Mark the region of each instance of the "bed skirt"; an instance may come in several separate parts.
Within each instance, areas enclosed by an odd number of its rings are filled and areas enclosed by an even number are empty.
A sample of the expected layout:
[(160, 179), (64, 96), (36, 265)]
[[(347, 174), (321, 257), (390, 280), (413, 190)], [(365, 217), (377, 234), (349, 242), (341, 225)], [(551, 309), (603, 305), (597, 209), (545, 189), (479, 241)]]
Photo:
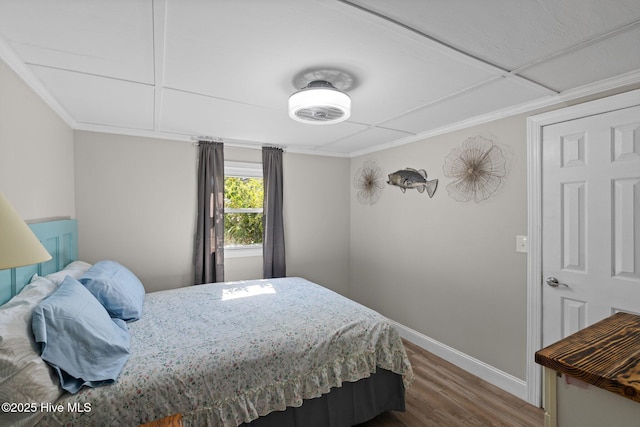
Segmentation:
[(273, 412), (249, 423), (242, 423), (241, 427), (349, 427), (369, 420), (384, 412), (391, 410), (405, 411), (404, 385), (402, 376), (380, 368), (370, 377), (354, 382), (344, 382), (341, 387), (332, 388), (330, 392), (318, 398), (305, 400), (301, 407), (291, 407), (284, 411)]

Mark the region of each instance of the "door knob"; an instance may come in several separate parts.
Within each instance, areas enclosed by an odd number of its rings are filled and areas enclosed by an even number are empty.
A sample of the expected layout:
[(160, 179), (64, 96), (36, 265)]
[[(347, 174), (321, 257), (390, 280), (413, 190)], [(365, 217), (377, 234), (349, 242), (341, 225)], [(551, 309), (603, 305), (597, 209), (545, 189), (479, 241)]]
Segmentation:
[(550, 276), (546, 278), (546, 284), (552, 287), (557, 287), (561, 286), (568, 287), (568, 285), (564, 283), (560, 283), (557, 278), (553, 276)]

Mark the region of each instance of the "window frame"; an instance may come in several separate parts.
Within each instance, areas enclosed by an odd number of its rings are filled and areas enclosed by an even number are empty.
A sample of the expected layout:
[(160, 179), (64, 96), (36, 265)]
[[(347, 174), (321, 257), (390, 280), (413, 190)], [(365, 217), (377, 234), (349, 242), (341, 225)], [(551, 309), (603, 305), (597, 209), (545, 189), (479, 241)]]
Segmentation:
[[(264, 180), (262, 163), (243, 162), (231, 161), (224, 161), (224, 178), (230, 177), (253, 178), (260, 178)], [(263, 243), (259, 244), (238, 246), (224, 246), (225, 258), (252, 257), (259, 256), (263, 256)], [(230, 213), (264, 213), (262, 208), (231, 209), (225, 208), (225, 214)]]

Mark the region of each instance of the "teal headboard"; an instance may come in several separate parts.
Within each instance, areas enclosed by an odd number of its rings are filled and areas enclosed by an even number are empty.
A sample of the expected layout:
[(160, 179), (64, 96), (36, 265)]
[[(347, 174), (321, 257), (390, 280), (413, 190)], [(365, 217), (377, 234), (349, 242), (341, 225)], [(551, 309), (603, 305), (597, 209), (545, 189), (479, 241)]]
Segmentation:
[(7, 270), (0, 270), (0, 306), (6, 302), (19, 292), (30, 281), (34, 274), (43, 276), (60, 270), (71, 262), (77, 260), (77, 219), (66, 219), (35, 223), (28, 225), (51, 255), (52, 259), (43, 263)]

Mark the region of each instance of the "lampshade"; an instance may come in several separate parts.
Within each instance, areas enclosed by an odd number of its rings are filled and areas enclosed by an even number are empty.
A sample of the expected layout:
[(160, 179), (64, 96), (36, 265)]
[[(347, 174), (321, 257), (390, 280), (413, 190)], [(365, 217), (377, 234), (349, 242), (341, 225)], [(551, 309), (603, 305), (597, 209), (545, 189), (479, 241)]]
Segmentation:
[(2, 192), (0, 192), (0, 270), (34, 264), (50, 260), (52, 257), (42, 245), (37, 238), (11, 205)]
[(347, 120), (351, 114), (351, 99), (347, 94), (337, 89), (329, 82), (320, 80), (316, 80), (311, 82), (304, 88), (296, 92), (289, 97), (289, 116), (293, 119), (300, 122), (311, 124), (329, 124), (338, 123)]

